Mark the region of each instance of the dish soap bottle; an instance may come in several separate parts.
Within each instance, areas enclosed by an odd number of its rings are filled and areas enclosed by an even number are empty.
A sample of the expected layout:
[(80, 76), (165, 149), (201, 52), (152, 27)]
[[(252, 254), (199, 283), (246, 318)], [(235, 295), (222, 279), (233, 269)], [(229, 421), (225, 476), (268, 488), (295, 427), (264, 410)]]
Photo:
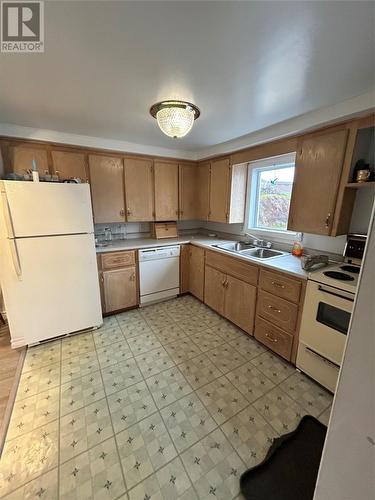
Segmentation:
[(303, 243), (302, 245), (303, 239), (303, 233), (297, 233), (296, 238), (296, 239), (293, 244), (292, 253), (294, 256), (301, 257), (303, 254)]

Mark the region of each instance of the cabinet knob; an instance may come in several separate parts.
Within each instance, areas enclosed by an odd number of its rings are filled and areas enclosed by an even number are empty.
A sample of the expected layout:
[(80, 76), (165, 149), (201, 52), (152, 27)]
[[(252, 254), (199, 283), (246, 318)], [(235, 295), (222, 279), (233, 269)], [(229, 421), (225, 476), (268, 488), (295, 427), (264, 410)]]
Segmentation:
[(328, 213), (326, 218), (325, 221), (325, 227), (328, 228), (329, 228), (330, 223), (331, 213)]
[(125, 213), (124, 209), (121, 209), (119, 213), (121, 214), (119, 215), (123, 217), (124, 215), (125, 217)]
[(268, 307), (269, 309), (278, 313), (281, 313), (281, 310), (276, 308), (277, 307), (271, 306), (273, 305), (268, 305)]
[(266, 333), (265, 336), (272, 342), (276, 343), (279, 341), (276, 339), (268, 333)]
[(127, 209), (127, 215), (131, 215), (132, 212), (131, 211), (128, 207)]
[(272, 283), (272, 285), (276, 286), (276, 287), (284, 289), (285, 287), (284, 285), (279, 283), (275, 281), (270, 282)]

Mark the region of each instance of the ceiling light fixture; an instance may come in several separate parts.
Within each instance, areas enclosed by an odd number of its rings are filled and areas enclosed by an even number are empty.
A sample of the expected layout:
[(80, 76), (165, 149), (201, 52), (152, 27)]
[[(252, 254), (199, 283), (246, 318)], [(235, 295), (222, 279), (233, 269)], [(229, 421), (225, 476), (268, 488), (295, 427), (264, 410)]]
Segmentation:
[(165, 101), (162, 101), (153, 105), (150, 109), (150, 113), (157, 121), (159, 126), (163, 133), (172, 138), (181, 138), (188, 134), (192, 128), (194, 121), (200, 116), (200, 112), (199, 108), (189, 102), (174, 100), (169, 100)]

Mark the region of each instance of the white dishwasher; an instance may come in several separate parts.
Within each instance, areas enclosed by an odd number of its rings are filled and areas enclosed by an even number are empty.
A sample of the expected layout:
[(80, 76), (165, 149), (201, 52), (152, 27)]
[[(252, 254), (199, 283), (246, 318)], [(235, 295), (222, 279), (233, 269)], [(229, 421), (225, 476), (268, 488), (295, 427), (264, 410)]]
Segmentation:
[(175, 296), (179, 293), (179, 265), (180, 245), (175, 246), (168, 246), (153, 248), (139, 250), (140, 297), (140, 306)]

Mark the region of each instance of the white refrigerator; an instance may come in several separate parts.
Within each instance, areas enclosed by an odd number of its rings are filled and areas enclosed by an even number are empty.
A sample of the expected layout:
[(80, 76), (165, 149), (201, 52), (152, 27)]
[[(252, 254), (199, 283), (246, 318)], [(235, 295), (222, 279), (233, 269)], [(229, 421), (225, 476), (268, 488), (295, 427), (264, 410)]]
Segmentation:
[(102, 316), (89, 185), (81, 184), (8, 181), (0, 181), (1, 200), (0, 219), (0, 280), (11, 336), (12, 348), (32, 344), (66, 334), (102, 325)]

